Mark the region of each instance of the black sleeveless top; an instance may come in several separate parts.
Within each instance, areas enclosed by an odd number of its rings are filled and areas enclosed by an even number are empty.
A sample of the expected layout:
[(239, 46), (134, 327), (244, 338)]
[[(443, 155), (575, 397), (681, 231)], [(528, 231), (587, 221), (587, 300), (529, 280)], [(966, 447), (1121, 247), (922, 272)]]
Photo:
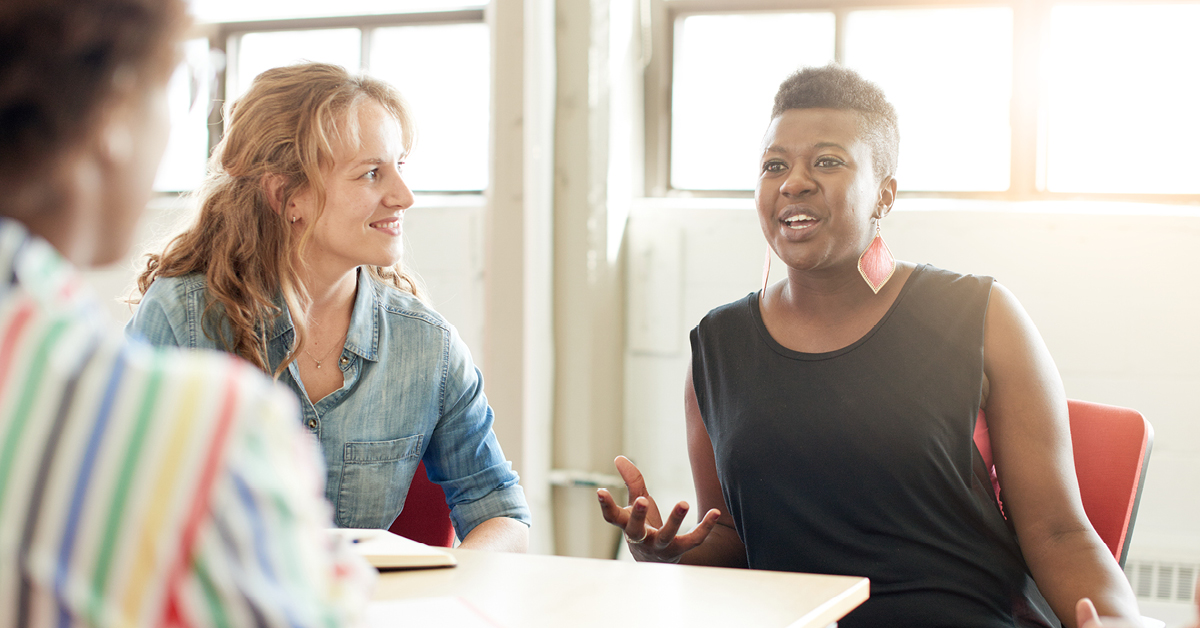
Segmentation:
[(793, 352), (774, 341), (761, 320), (757, 293), (711, 311), (692, 332), (693, 380), (702, 416), (713, 445), (719, 479), (751, 568), (863, 576), (871, 580), (870, 599), (838, 623), (842, 627), (997, 627), (1060, 625), (1035, 588), (1019, 549), (995, 501), (972, 434), (982, 395), (984, 319), (993, 279), (956, 274), (923, 265), (912, 273), (889, 311), (863, 338), (838, 351), (816, 354)]

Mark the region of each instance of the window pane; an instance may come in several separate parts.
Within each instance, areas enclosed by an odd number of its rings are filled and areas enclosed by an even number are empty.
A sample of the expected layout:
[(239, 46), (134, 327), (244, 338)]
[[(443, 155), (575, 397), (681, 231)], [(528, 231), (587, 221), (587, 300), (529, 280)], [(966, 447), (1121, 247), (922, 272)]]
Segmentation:
[(187, 191), (196, 188), (205, 176), (205, 166), (208, 153), (208, 112), (212, 102), (211, 89), (217, 70), (211, 66), (208, 39), (194, 39), (186, 42), (184, 46), (185, 61), (177, 68), (168, 85), (168, 103), (171, 127), (169, 140), (154, 183), (154, 190), (164, 192)]
[(289, 0), (285, 3), (278, 0), (191, 0), (193, 14), (199, 22), (227, 22), (356, 15), (375, 15), (382, 14), (454, 10), (466, 8), (479, 8), (487, 4), (478, 0), (339, 0), (335, 3), (328, 0)]
[(1009, 189), (1011, 154), (1010, 106), (1012, 78), (1012, 10), (1005, 8), (858, 11), (850, 13), (847, 20), (846, 64), (879, 85), (896, 108), (900, 120), (901, 146), (897, 178), (900, 190), (945, 191), (1001, 191)]
[(1047, 189), (1056, 192), (1158, 193), (1200, 193), (1200, 116), (1200, 36), (1200, 5), (1058, 6), (1051, 13), (1051, 33), (1046, 72), (1048, 80)]
[(405, 166), (405, 179), (413, 189), (444, 191), (480, 190), (487, 188), (490, 105), (490, 51), (488, 25), (476, 24), (382, 28), (373, 31), (370, 56), (371, 73), (397, 87), (411, 106), (417, 133), (417, 143)]
[(834, 17), (831, 12), (765, 13), (750, 15), (702, 15), (685, 17), (677, 22), (673, 71), (671, 139), (671, 186), (678, 189), (729, 190), (754, 188), (761, 141), (769, 121), (774, 94), (780, 82), (801, 66), (827, 64), (834, 56)]
[(230, 69), (227, 85), (227, 100), (232, 101), (246, 90), (257, 75), (268, 69), (305, 61), (330, 63), (343, 66), (352, 72), (359, 72), (361, 64), (361, 33), (357, 28), (333, 29), (248, 33), (242, 36), (236, 46), (236, 61)]

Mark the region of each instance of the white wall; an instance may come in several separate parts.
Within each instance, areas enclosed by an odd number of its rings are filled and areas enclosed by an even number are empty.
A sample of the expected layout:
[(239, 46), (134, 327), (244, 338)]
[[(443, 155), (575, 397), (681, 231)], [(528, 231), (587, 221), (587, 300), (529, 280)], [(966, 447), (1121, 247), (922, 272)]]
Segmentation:
[[(1200, 564), (1200, 410), (1195, 403), (1200, 381), (1200, 289), (1196, 280), (1200, 247), (1200, 210), (1091, 204), (1023, 205), (901, 199), (883, 226), (883, 235), (898, 258), (997, 278), (1016, 294), (1037, 324), (1058, 365), (1069, 397), (1137, 408), (1155, 428), (1155, 440), (1129, 559)], [(641, 465), (660, 504), (693, 497), (683, 432), (682, 385), (690, 351), (686, 334), (709, 309), (748, 294), (760, 285), (765, 245), (750, 200), (639, 200), (628, 227), (628, 335), (626, 359), (626, 452)], [(783, 277), (776, 259), (771, 281)]]

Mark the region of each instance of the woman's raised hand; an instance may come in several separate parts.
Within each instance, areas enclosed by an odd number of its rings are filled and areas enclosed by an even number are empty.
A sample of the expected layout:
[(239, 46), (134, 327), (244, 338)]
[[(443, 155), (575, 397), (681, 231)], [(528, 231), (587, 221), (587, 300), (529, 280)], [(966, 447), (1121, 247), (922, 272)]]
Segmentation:
[(609, 523), (622, 529), (630, 551), (636, 560), (654, 562), (679, 562), (684, 553), (701, 544), (712, 530), (720, 513), (715, 509), (709, 510), (704, 517), (689, 533), (678, 534), (679, 529), (689, 509), (687, 502), (679, 502), (672, 510), (665, 523), (653, 499), (646, 490), (644, 478), (635, 465), (623, 456), (617, 456), (615, 464), (625, 483), (629, 494), (629, 506), (621, 508), (607, 489), (598, 489), (598, 497), (603, 517)]

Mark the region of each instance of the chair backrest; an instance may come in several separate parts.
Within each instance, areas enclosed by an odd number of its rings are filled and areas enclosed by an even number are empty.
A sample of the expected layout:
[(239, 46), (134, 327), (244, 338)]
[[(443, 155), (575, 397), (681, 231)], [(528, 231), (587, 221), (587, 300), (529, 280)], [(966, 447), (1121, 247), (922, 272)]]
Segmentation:
[(422, 461), (414, 474), (402, 511), (389, 528), (391, 532), (431, 546), (452, 547), (455, 537), (455, 533), (450, 517), (450, 510), (447, 504), (445, 494), (441, 487), (429, 480)]
[[(1123, 568), (1134, 526), (1153, 440), (1153, 428), (1139, 412), (1131, 409), (1070, 399), (1068, 405), (1074, 461), (1082, 502), (1089, 521)], [(998, 491), (985, 418), (981, 410), (976, 426), (975, 440)]]

